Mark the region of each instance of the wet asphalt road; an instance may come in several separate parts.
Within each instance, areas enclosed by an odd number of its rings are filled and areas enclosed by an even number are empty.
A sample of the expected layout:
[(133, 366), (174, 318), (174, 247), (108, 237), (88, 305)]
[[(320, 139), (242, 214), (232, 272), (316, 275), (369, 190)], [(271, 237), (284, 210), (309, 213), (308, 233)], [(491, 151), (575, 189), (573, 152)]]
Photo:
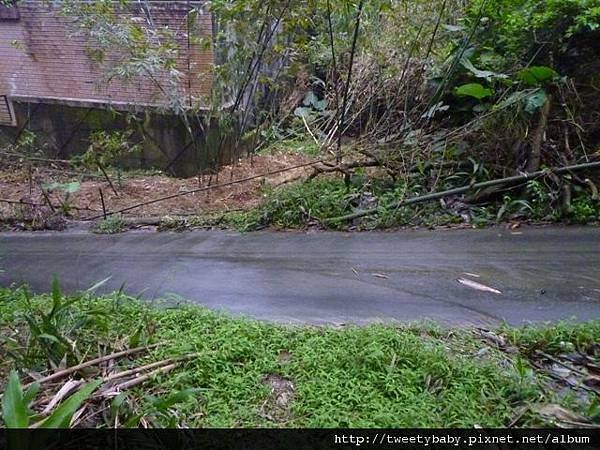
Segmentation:
[[(124, 285), (127, 292), (149, 300), (175, 295), (211, 308), (273, 321), (293, 323), (362, 323), (376, 321), (412, 321), (430, 319), (453, 325), (488, 325), (504, 320), (513, 325), (531, 322), (565, 319), (587, 320), (600, 318), (600, 228), (560, 228), (527, 228), (515, 231), (501, 229), (348, 234), (336, 233), (299, 234), (262, 232), (242, 235), (224, 232), (161, 233), (140, 232), (109, 236), (84, 233), (2, 233), (0, 239), (0, 285), (27, 281), (35, 291), (49, 290), (52, 275), (57, 275), (66, 291), (85, 289), (104, 278), (111, 277), (101, 290), (112, 291)], [(500, 290), (502, 294), (480, 291), (457, 282), (459, 278), (469, 279)]]

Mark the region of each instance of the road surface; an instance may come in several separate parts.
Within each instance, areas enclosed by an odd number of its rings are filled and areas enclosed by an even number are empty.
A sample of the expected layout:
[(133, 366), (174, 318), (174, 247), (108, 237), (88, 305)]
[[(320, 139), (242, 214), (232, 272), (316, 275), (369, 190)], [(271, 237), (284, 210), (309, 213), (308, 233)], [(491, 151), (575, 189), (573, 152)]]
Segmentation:
[[(112, 291), (124, 285), (127, 292), (149, 300), (175, 296), (218, 310), (285, 323), (333, 324), (396, 321), (406, 322), (430, 319), (451, 325), (491, 325), (504, 320), (510, 324), (566, 319), (587, 320), (600, 318), (600, 228), (544, 228), (431, 231), (347, 234), (339, 233), (281, 233), (265, 232), (245, 234), (222, 232), (155, 233), (136, 232), (110, 236), (81, 232), (59, 233), (0, 233), (0, 285), (26, 282), (36, 291), (48, 291), (53, 274), (57, 275), (66, 291), (85, 289), (110, 276), (102, 291)], [(474, 288), (472, 281), (502, 292), (496, 293)]]

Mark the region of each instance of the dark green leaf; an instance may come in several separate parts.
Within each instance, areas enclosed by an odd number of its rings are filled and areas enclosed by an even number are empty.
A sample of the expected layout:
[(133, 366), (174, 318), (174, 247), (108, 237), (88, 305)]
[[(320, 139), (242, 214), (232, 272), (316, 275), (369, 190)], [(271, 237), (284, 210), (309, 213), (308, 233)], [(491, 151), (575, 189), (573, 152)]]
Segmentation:
[(19, 378), (17, 372), (13, 370), (10, 374), (8, 382), (2, 399), (2, 407), (3, 419), (7, 428), (27, 428), (29, 424), (29, 418), (27, 412), (27, 405), (24, 398)]
[(53, 317), (60, 308), (61, 304), (62, 294), (58, 278), (54, 275), (52, 282), (51, 290), (52, 296), (53, 306), (52, 310), (48, 316)]
[(170, 407), (174, 405), (185, 401), (190, 398), (195, 397), (198, 393), (202, 391), (201, 389), (194, 389), (190, 388), (175, 393), (171, 395), (164, 399), (156, 399), (152, 401), (153, 405), (160, 410), (165, 410)]
[(60, 339), (57, 337), (49, 334), (43, 333), (38, 336), (37, 335), (38, 339), (42, 339), (50, 341), (55, 343), (60, 344), (62, 343)]
[(522, 70), (518, 74), (518, 78), (524, 83), (530, 86), (538, 86), (544, 83), (552, 80), (559, 75), (551, 68), (546, 66), (533, 66)]
[(455, 95), (462, 97), (466, 96), (475, 98), (479, 100), (489, 97), (493, 94), (492, 90), (481, 85), (477, 83), (471, 83), (460, 86), (455, 89)]
[(35, 398), (41, 387), (40, 383), (35, 382), (26, 390), (23, 396), (23, 398), (25, 405), (29, 405), (33, 400)]
[(143, 329), (143, 325), (140, 325), (129, 339), (129, 347), (132, 348), (139, 346)]
[(118, 415), (121, 408), (127, 399), (127, 394), (123, 392), (122, 392), (116, 396), (111, 403), (110, 407), (111, 419), (111, 423), (115, 420)]

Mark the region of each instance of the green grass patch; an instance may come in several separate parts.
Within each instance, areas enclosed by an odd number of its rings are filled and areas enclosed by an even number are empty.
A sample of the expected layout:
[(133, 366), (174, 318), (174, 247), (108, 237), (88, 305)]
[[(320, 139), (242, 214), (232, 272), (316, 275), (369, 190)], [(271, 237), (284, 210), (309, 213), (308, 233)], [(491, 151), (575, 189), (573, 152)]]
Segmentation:
[[(270, 226), (281, 229), (301, 229), (313, 225), (321, 226), (333, 229), (346, 229), (350, 227), (365, 230), (398, 226), (417, 225), (428, 227), (454, 224), (463, 222), (460, 216), (441, 209), (437, 203), (428, 203), (411, 207), (398, 208), (394, 205), (407, 195), (405, 184), (382, 179), (368, 180), (361, 176), (356, 176), (348, 184), (341, 178), (325, 177), (309, 180), (266, 191), (263, 202), (259, 207), (244, 212), (226, 213), (222, 215), (199, 219), (204, 224), (216, 224), (233, 228), (239, 231), (252, 231)], [(359, 209), (371, 208), (376, 206), (380, 209), (378, 213), (353, 222), (324, 223), (324, 219), (342, 216), (354, 212)]]
[(123, 232), (127, 227), (127, 223), (123, 217), (118, 214), (108, 216), (107, 218), (101, 220), (96, 226), (93, 231), (99, 234), (115, 234)]
[(526, 354), (530, 354), (538, 350), (542, 350), (553, 354), (564, 352), (572, 352), (576, 351), (584, 353), (594, 353), (600, 345), (600, 321), (594, 321), (583, 324), (572, 324), (560, 323), (552, 327), (545, 327), (541, 328), (532, 326), (520, 328), (503, 327), (501, 330), (502, 334), (507, 337), (512, 344), (519, 347), (522, 353)]
[[(22, 374), (32, 370), (44, 373), (56, 366), (70, 366), (97, 356), (100, 348), (105, 353), (157, 342), (164, 343), (136, 359), (118, 362), (117, 367), (123, 369), (193, 353), (194, 357), (169, 372), (152, 377), (142, 385), (126, 390), (115, 407), (116, 399), (104, 405), (112, 413), (98, 414), (88, 426), (111, 426), (117, 416), (120, 426), (138, 426), (141, 419), (151, 426), (236, 427), (448, 427), (499, 427), (509, 425), (523, 406), (560, 402), (592, 421), (593, 397), (584, 396), (560, 397), (549, 389), (544, 375), (533, 370), (526, 357), (532, 348), (542, 348), (554, 355), (569, 345), (596, 358), (597, 344), (600, 340), (600, 321), (582, 325), (561, 324), (553, 327), (516, 329), (505, 327), (497, 331), (524, 352), (515, 354), (505, 353), (481, 340), (469, 329), (448, 330), (431, 325), (409, 326), (377, 325), (336, 329), (324, 327), (287, 327), (223, 315), (195, 306), (158, 303), (150, 305), (119, 293), (100, 297), (88, 293), (65, 297), (55, 284), (52, 294), (34, 296), (25, 289), (0, 289), (0, 370), (5, 378), (15, 367)], [(518, 424), (524, 426), (546, 424), (533, 410), (519, 417)], [(94, 379), (99, 375), (85, 370), (75, 376)]]
[(262, 215), (270, 224), (280, 228), (297, 228), (305, 226), (315, 219), (319, 220), (348, 213), (352, 210), (352, 204), (359, 194), (355, 188), (347, 188), (343, 181), (339, 179), (316, 179), (290, 185), (267, 193), (266, 199), (260, 209)]
[[(517, 221), (538, 223), (548, 221), (578, 224), (587, 224), (600, 222), (600, 201), (584, 190), (576, 189), (574, 199), (567, 208), (558, 205), (559, 201), (547, 188), (537, 181), (529, 182), (526, 196), (515, 198), (507, 194), (493, 198), (480, 205), (467, 203), (461, 198), (447, 199), (447, 206), (443, 207), (439, 201), (425, 202), (397, 208), (397, 202), (424, 194), (424, 187), (416, 183), (409, 188), (403, 183), (381, 178), (370, 179), (364, 175), (354, 175), (348, 183), (338, 177), (320, 177), (265, 191), (262, 205), (248, 211), (221, 214), (215, 222), (214, 218), (203, 218), (204, 223), (233, 228), (240, 231), (251, 231), (271, 226), (275, 228), (292, 229), (305, 228), (312, 225), (335, 229), (356, 229), (361, 230), (382, 229), (401, 226), (439, 227), (466, 224), (476, 227), (483, 227), (507, 221)], [(351, 214), (357, 210), (378, 208), (377, 213), (353, 221), (327, 222), (324, 220)], [(442, 185), (437, 190), (447, 189), (453, 185)]]

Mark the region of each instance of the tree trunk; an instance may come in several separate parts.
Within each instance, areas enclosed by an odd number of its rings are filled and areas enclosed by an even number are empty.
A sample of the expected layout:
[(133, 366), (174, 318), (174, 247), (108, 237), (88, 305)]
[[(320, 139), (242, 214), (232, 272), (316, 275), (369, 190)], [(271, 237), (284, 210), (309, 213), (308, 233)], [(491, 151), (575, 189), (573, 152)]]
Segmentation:
[(545, 139), (545, 135), (549, 116), (551, 108), (551, 99), (549, 96), (540, 112), (540, 116), (538, 125), (531, 139), (531, 148), (526, 168), (526, 172), (530, 173), (538, 171), (541, 163), (541, 153), (542, 145)]

